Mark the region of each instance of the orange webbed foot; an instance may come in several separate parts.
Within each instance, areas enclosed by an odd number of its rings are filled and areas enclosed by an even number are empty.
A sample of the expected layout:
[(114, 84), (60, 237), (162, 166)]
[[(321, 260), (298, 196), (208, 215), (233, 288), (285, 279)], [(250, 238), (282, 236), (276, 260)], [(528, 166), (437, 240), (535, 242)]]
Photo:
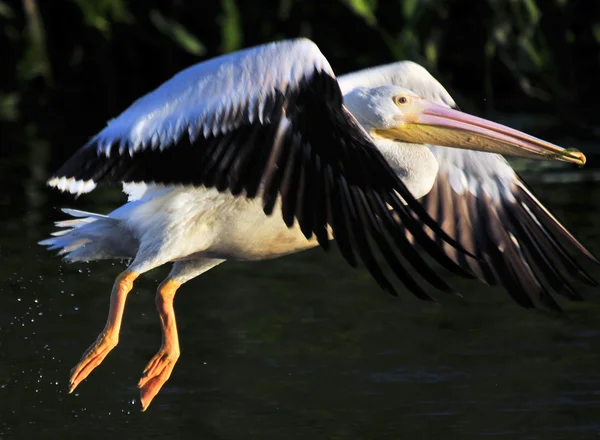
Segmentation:
[(133, 283), (139, 274), (128, 271), (123, 271), (116, 279), (111, 294), (109, 312), (107, 322), (105, 328), (99, 335), (96, 340), (84, 353), (80, 361), (70, 372), (69, 387), (69, 393), (72, 393), (77, 386), (105, 359), (108, 354), (118, 343), (119, 334), (127, 295), (133, 286)]
[(76, 387), (99, 365), (101, 364), (108, 354), (118, 343), (118, 339), (105, 333), (101, 333), (96, 340), (86, 351), (83, 355), (79, 363), (70, 371), (69, 388), (69, 394), (73, 392)]
[(150, 361), (145, 369), (142, 377), (138, 383), (138, 388), (140, 388), (140, 397), (142, 408), (142, 412), (146, 410), (154, 398), (169, 378), (179, 357), (179, 351), (174, 349), (161, 349)]

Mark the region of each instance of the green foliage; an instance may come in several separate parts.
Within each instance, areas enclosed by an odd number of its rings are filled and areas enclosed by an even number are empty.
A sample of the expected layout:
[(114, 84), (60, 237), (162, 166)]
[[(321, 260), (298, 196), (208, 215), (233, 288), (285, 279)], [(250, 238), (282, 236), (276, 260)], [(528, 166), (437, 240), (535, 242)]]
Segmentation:
[[(314, 39), (331, 61), (336, 70), (344, 71), (400, 59), (412, 59), (425, 65), (444, 81), (469, 77), (476, 93), (486, 97), (490, 106), (499, 82), (510, 88), (511, 97), (519, 101), (577, 103), (578, 96), (585, 96), (596, 85), (600, 60), (600, 22), (587, 19), (588, 10), (569, 0), (485, 0), (469, 3), (462, 0), (339, 0), (325, 4), (295, 0), (265, 0), (256, 3), (231, 0), (217, 2), (153, 1), (138, 3), (121, 0), (65, 0), (60, 6), (37, 0), (22, 0), (21, 7), (0, 0), (0, 37), (9, 42), (15, 68), (3, 70), (0, 91), (4, 105), (0, 119), (13, 118), (22, 102), (41, 101), (54, 93), (51, 85), (65, 80), (66, 63), (86, 69), (99, 69), (92, 73), (110, 85), (114, 74), (122, 76), (121, 66), (127, 63), (120, 58), (151, 57), (171, 73), (190, 63), (184, 56), (205, 57), (237, 50), (247, 45), (303, 35)], [(47, 88), (37, 90), (34, 99), (23, 99), (30, 83), (40, 78)], [(45, 29), (64, 29), (67, 39), (57, 43), (61, 37), (48, 38)], [(58, 63), (63, 76), (57, 80), (52, 63)], [(583, 53), (591, 62), (580, 62)], [(578, 50), (578, 57), (568, 58)], [(574, 26), (577, 20), (585, 26)], [(48, 44), (63, 45), (48, 48)]]
[(27, 42), (26, 49), (17, 66), (17, 73), (18, 77), (25, 81), (28, 81), (39, 76), (43, 77), (49, 84), (52, 82), (52, 76), (50, 64), (46, 50), (46, 37), (43, 23), (35, 0), (27, 0), (23, 2), (27, 21), (26, 38)]
[(600, 23), (594, 23), (592, 26), (592, 32), (594, 36), (595, 40), (599, 45), (600, 43)]
[(352, 11), (364, 19), (366, 23), (372, 26), (377, 25), (377, 20), (375, 14), (375, 10), (377, 6), (377, 0), (347, 0), (348, 5)]
[(4, 94), (0, 93), (0, 121), (16, 121), (19, 116), (18, 103), (19, 105), (19, 96), (17, 92), (15, 92), (8, 94)]
[[(520, 0), (509, 2), (497, 0), (487, 0), (493, 11), (491, 23), (491, 33), (486, 50), (486, 55), (499, 58), (512, 74), (523, 91), (527, 94), (538, 99), (545, 101), (549, 100), (551, 95), (550, 91), (557, 91), (560, 87), (560, 80), (556, 76), (555, 59), (540, 26), (540, 22), (542, 15), (535, 0)], [(539, 75), (541, 81), (538, 87), (533, 86), (530, 79), (531, 75)]]
[(222, 0), (223, 13), (220, 18), (222, 40), (221, 47), (222, 52), (225, 53), (231, 52), (240, 49), (242, 46), (242, 32), (239, 11), (234, 0)]
[(15, 17), (15, 15), (14, 11), (6, 2), (2, 1), (0, 1), (0, 17), (11, 19)]
[(111, 24), (115, 22), (132, 22), (132, 17), (127, 8), (125, 0), (72, 0), (79, 8), (83, 16), (85, 24), (95, 28), (107, 37), (110, 35), (111, 28)]
[(149, 14), (149, 18), (156, 28), (175, 42), (184, 50), (196, 56), (201, 56), (205, 54), (206, 50), (205, 46), (189, 31), (185, 27), (175, 20), (165, 18), (161, 12), (155, 9), (152, 9)]

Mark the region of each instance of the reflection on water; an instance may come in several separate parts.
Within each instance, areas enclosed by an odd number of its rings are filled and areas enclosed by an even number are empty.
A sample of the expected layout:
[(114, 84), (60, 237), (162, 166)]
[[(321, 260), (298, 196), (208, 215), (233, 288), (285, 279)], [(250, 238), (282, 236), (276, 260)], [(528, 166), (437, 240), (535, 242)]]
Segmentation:
[[(62, 205), (106, 212), (122, 198), (111, 190), (77, 200), (48, 191), (41, 184), (44, 175), (29, 172), (31, 163), (17, 159), (2, 163), (2, 178), (0, 264), (0, 438), (48, 438), (117, 435), (128, 438), (283, 439), (497, 438), (558, 439), (597, 438), (600, 428), (600, 302), (591, 288), (584, 292), (589, 302), (567, 306), (568, 318), (521, 310), (500, 290), (461, 280), (455, 282), (467, 299), (439, 298), (442, 305), (423, 304), (406, 295), (394, 299), (383, 294), (365, 272), (352, 270), (336, 255), (328, 256), (318, 249), (272, 261), (225, 264), (185, 286), (176, 299), (183, 354), (170, 381), (145, 414), (140, 413), (136, 384), (147, 361), (160, 346), (160, 330), (153, 299), (155, 286), (168, 269), (159, 269), (138, 282), (128, 302), (120, 344), (73, 396), (66, 395), (68, 372), (105, 323), (111, 281), (122, 268), (120, 263), (103, 262), (86, 265), (66, 265), (34, 243), (49, 233)], [(596, 254), (600, 253), (599, 211), (600, 190), (590, 183), (561, 185), (532, 184), (538, 195)], [(523, 170), (531, 182), (540, 181), (530, 169)]]

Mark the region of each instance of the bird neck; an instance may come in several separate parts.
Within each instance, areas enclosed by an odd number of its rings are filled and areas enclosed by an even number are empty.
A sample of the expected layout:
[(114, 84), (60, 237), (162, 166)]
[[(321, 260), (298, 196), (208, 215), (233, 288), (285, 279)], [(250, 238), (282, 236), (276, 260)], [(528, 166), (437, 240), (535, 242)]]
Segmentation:
[(374, 143), (396, 173), (411, 192), (415, 198), (419, 198), (429, 193), (435, 181), (438, 171), (438, 163), (435, 157), (429, 148), (425, 145), (399, 142), (386, 139), (375, 139)]

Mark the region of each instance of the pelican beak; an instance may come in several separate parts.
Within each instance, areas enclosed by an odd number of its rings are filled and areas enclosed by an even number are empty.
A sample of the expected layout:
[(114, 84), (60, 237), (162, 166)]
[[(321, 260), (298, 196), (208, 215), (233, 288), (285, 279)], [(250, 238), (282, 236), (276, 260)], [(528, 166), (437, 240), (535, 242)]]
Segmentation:
[(535, 159), (561, 161), (575, 163), (581, 166), (587, 162), (584, 154), (575, 149), (566, 149), (511, 128), (450, 108), (432, 103), (424, 99), (412, 96), (409, 103), (402, 109), (402, 115), (399, 120), (400, 125), (387, 129), (374, 129), (374, 135), (399, 141), (443, 146), (474, 150)]

